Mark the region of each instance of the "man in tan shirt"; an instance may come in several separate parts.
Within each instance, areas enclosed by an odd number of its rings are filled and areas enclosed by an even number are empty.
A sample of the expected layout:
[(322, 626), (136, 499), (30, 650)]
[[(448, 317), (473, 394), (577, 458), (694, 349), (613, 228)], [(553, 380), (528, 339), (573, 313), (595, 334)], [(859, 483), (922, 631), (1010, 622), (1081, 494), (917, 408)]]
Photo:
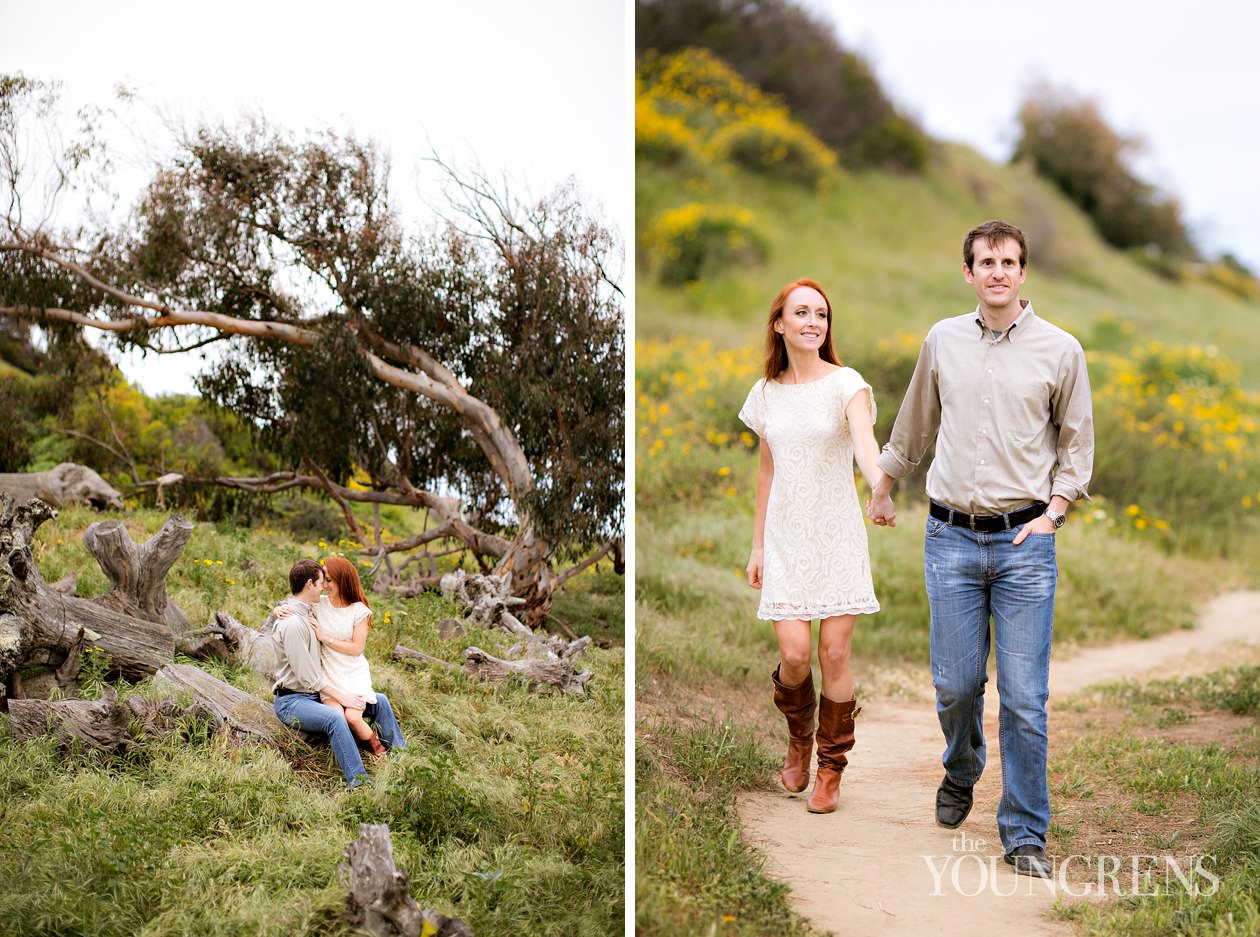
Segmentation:
[(946, 741), (944, 778), (937, 793), (936, 822), (951, 829), (962, 824), (972, 806), (972, 789), (984, 768), (983, 698), (990, 644), (996, 646), (1002, 774), (997, 822), (1007, 861), (1020, 873), (1049, 877), (1054, 872), (1044, 850), (1050, 812), (1046, 767), (1048, 678), (1056, 581), (1055, 532), (1063, 525), (1068, 505), (1087, 494), (1093, 459), (1092, 402), (1084, 352), (1075, 337), (1040, 318), (1019, 294), (1026, 275), (1027, 243), (1018, 227), (992, 220), (970, 231), (964, 242), (964, 276), (979, 300), (975, 311), (936, 323), (926, 338), (890, 437), (878, 463), (886, 476), (875, 487), (868, 511), (875, 524), (896, 523), (890, 492), (895, 480), (915, 469), (935, 441), (935, 455), (926, 479), (930, 506), (925, 537), (925, 576), (931, 613), (931, 659), (939, 719)]

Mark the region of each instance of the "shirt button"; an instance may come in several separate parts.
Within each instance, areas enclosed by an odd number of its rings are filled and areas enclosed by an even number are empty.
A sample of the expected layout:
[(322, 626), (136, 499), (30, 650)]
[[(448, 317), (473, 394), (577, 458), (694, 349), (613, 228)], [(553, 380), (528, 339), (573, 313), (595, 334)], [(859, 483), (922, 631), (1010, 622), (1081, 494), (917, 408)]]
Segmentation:
[(980, 459), (979, 462), (979, 464), (983, 465), (985, 464), (985, 460), (984, 459)]
[(989, 398), (983, 398), (983, 403), (987, 404), (988, 402), (989, 404)]
[(993, 372), (991, 368), (990, 368), (986, 370), (986, 373), (992, 374)]

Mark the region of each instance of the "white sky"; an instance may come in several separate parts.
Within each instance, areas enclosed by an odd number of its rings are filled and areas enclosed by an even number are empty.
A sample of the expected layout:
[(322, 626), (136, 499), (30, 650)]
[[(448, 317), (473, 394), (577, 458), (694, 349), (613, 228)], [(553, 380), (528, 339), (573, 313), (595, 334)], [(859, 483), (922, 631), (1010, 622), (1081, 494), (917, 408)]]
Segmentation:
[(1017, 136), (1015, 116), (1027, 86), (1040, 77), (1096, 101), (1109, 125), (1122, 134), (1142, 137), (1148, 148), (1138, 174), (1178, 200), (1199, 246), (1212, 254), (1227, 249), (1260, 273), (1260, 173), (1255, 170), (1260, 133), (1260, 5), (1248, 0), (1199, 0), (1193, 4), (1124, 0), (1025, 2), (1018, 0), (967, 0), (959, 4), (928, 0), (803, 0), (805, 5), (831, 19), (846, 46), (864, 55), (897, 105), (937, 137), (970, 143), (991, 159), (1007, 160)]
[[(435, 171), (420, 162), (433, 149), (457, 167), (478, 163), (494, 179), (506, 172), (517, 195), (542, 196), (572, 176), (589, 204), (628, 241), (633, 217), (631, 176), (633, 165), (626, 5), (620, 0), (549, 0), (539, 4), (497, 0), (385, 0), (354, 5), (326, 0), (219, 0), (212, 4), (83, 0), (0, 0), (0, 72), (62, 82), (67, 102), (109, 104), (116, 84), (125, 83), (150, 104), (190, 125), (261, 112), (271, 125), (297, 131), (329, 127), (376, 139), (385, 146), (393, 161), (392, 193), (409, 227), (428, 220), (420, 192), (432, 199)], [(189, 370), (199, 362), (193, 356), (154, 357), (121, 363), (125, 373), (148, 393), (193, 392)]]

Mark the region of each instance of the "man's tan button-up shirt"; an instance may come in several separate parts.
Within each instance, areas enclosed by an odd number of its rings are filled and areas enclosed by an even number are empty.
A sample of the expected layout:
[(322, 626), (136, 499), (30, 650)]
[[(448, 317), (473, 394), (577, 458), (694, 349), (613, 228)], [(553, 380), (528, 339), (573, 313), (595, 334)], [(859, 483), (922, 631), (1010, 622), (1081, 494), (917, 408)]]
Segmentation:
[(1030, 302), (1004, 334), (996, 338), (985, 327), (978, 310), (937, 322), (926, 337), (889, 440), (877, 463), (892, 478), (904, 477), (918, 465), (935, 439), (935, 455), (927, 477), (927, 494), (932, 500), (970, 514), (1001, 514), (1057, 494), (1072, 502), (1088, 495), (1094, 447), (1091, 392), (1083, 347), (1072, 335), (1036, 316)]

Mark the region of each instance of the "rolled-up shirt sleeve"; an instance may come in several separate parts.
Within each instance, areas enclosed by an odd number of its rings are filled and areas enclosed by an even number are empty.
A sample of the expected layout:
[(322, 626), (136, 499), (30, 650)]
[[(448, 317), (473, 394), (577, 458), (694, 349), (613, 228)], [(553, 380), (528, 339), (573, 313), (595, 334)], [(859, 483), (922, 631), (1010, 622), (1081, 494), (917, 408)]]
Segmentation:
[(888, 442), (884, 447), (877, 463), (878, 467), (892, 478), (899, 478), (908, 474), (917, 467), (934, 441), (940, 425), (941, 410), (935, 349), (935, 329), (924, 340), (909, 386), (904, 396)]
[(1056, 392), (1051, 401), (1051, 418), (1058, 431), (1056, 471), (1053, 480), (1051, 492), (1072, 502), (1082, 498), (1089, 499), (1088, 486), (1092, 476), (1094, 453), (1094, 434), (1091, 391), (1085, 355), (1080, 345), (1076, 344), (1071, 353), (1064, 356)]

